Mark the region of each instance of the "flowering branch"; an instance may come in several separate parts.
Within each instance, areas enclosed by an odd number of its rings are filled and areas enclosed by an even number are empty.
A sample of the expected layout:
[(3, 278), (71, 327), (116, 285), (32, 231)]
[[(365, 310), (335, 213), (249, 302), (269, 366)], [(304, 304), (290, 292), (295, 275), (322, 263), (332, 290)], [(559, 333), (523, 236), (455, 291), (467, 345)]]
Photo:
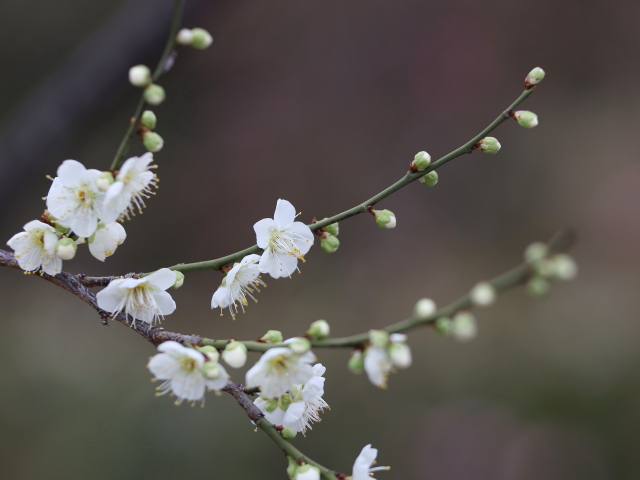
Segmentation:
[[(184, 5), (184, 0), (175, 0), (169, 36), (160, 60), (151, 78), (152, 82), (154, 82), (170, 69), (171, 56), (174, 50), (176, 35), (181, 25)], [(139, 126), (144, 106), (146, 102), (144, 92), (139, 101), (126, 133), (120, 144), (110, 168), (111, 172), (119, 169), (129, 148), (130, 143), (135, 133)]]
[[(529, 85), (514, 102), (483, 130), (465, 144), (434, 162), (425, 171), (408, 171), (405, 176), (384, 190), (362, 203), (337, 215), (308, 225), (311, 230), (315, 231), (342, 220), (362, 213), (369, 212), (371, 207), (400, 189), (442, 166), (448, 162), (462, 155), (471, 153), (478, 148), (478, 143), (503, 122), (513, 117), (513, 110), (533, 93), (534, 87)], [(217, 270), (224, 266), (238, 261), (248, 255), (261, 253), (262, 249), (256, 245), (220, 258), (207, 261), (175, 265), (169, 268), (176, 271), (187, 272), (210, 269)]]

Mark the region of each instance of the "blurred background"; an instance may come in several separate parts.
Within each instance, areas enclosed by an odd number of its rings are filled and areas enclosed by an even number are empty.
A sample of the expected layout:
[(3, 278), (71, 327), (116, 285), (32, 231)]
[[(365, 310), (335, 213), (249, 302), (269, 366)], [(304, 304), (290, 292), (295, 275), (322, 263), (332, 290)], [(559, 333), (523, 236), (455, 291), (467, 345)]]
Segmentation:
[[(523, 107), (539, 114), (541, 124), (531, 131), (506, 122), (494, 133), (504, 148), (496, 155), (470, 154), (439, 169), (440, 183), (430, 190), (416, 182), (379, 204), (397, 214), (398, 228), (381, 231), (366, 214), (341, 223), (339, 252), (327, 256), (316, 245), (293, 280), (266, 280), (269, 286), (236, 322), (209, 309), (211, 296), (223, 277), (212, 271), (187, 274), (185, 287), (173, 294), (179, 309), (162, 323), (166, 329), (211, 337), (253, 339), (276, 327), (287, 336), (299, 335), (317, 318), (328, 320), (336, 337), (361, 332), (407, 318), (416, 300), (427, 295), (443, 306), (475, 285), (519, 263), (529, 242), (548, 239), (559, 227), (574, 226), (580, 238), (573, 253), (581, 268), (576, 282), (555, 284), (549, 297), (534, 301), (520, 288), (503, 295), (495, 306), (478, 312), (480, 335), (464, 346), (424, 328), (410, 335), (415, 366), (392, 376), (385, 392), (346, 371), (347, 351), (316, 351), (328, 369), (325, 398), (332, 408), (297, 446), (317, 461), (347, 474), (364, 444), (379, 448), (379, 464), (393, 466), (378, 479), (483, 480), (636, 479), (640, 477), (640, 327), (638, 305), (640, 248), (638, 139), (640, 6), (631, 2), (414, 0), (188, 1), (184, 26), (208, 28), (216, 40), (206, 52), (181, 48), (174, 69), (160, 81), (169, 94), (164, 104), (154, 109), (166, 147), (156, 155), (161, 187), (144, 214), (127, 223), (128, 240), (102, 265), (84, 249), (64, 270), (95, 275), (141, 271), (218, 257), (254, 244), (253, 222), (272, 215), (278, 197), (292, 201), (304, 221), (333, 215), (365, 200), (402, 176), (416, 151), (427, 150), (434, 159), (460, 146), (490, 122), (520, 94), (524, 77), (534, 66), (544, 67), (548, 76)], [(0, 477), (15, 479), (125, 479), (285, 478), (285, 461), (271, 440), (254, 429), (230, 396), (207, 395), (206, 408), (174, 407), (169, 397), (156, 398), (145, 365), (154, 348), (119, 324), (106, 327), (87, 305), (47, 283), (4, 268), (0, 273), (0, 446)], [(172, 4), (169, 0), (22, 1), (4, 1), (0, 6), (0, 239), (7, 239), (42, 212), (51, 174), (64, 159), (73, 158), (92, 168), (108, 168), (141, 92), (127, 83), (127, 68), (140, 63), (155, 65), (164, 45)], [(245, 371), (233, 371), (233, 380), (243, 381)], [(145, 151), (136, 140), (130, 154)]]

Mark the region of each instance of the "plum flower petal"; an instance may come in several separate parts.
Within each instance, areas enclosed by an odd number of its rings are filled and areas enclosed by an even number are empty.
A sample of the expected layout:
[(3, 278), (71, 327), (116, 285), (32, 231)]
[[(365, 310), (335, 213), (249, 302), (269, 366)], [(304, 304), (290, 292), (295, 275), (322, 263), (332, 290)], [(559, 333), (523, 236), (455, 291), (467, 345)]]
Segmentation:
[(119, 218), (123, 216), (127, 218), (134, 213), (136, 208), (140, 213), (145, 205), (144, 201), (152, 192), (152, 188), (157, 185), (157, 177), (151, 172), (153, 156), (152, 152), (148, 152), (140, 157), (131, 157), (124, 162), (115, 179), (114, 183), (110, 185), (105, 194), (102, 220), (106, 223), (114, 222)]
[(228, 272), (221, 285), (212, 297), (211, 308), (228, 308), (234, 320), (238, 310), (238, 302), (243, 312), (248, 304), (248, 297), (257, 302), (253, 294), (256, 291), (260, 292), (259, 287), (267, 285), (259, 278), (260, 272), (259, 263), (260, 259), (260, 255), (253, 254), (246, 256)]
[(296, 385), (304, 384), (312, 378), (314, 373), (311, 363), (315, 360), (315, 356), (309, 351), (302, 354), (297, 354), (287, 347), (275, 347), (264, 353), (259, 360), (246, 374), (246, 384), (248, 388), (260, 387), (262, 395), (267, 398), (278, 398)]
[(378, 450), (374, 448), (373, 449), (370, 444), (364, 447), (353, 465), (352, 480), (370, 480), (373, 478), (372, 473), (378, 471), (390, 470), (390, 467), (379, 467), (371, 468), (371, 465), (374, 463), (377, 456)]
[(105, 224), (101, 222), (96, 231), (89, 239), (89, 250), (92, 255), (99, 260), (104, 262), (106, 258), (114, 253), (117, 247), (123, 243), (126, 238), (126, 233), (124, 227), (120, 224), (116, 222)]

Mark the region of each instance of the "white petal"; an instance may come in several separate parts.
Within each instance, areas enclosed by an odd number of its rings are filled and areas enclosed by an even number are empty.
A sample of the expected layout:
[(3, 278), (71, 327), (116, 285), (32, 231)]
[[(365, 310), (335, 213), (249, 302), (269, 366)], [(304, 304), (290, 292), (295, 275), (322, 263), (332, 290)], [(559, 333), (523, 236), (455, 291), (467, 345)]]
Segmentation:
[(371, 447), (370, 444), (363, 448), (361, 452), (354, 463), (352, 480), (370, 480), (369, 469), (375, 460), (377, 456), (377, 449)]
[(84, 175), (87, 169), (79, 162), (74, 160), (65, 160), (57, 170), (57, 174), (63, 184), (67, 187), (73, 187), (81, 184)]
[(194, 370), (190, 372), (185, 372), (181, 368), (173, 378), (171, 382), (171, 388), (173, 392), (179, 400), (184, 399), (191, 401), (201, 400), (203, 398), (205, 391), (205, 378), (199, 370)]
[(175, 272), (167, 268), (163, 268), (143, 278), (149, 284), (151, 284), (163, 290), (167, 289), (174, 285), (176, 278)]
[(176, 308), (176, 304), (170, 294), (165, 291), (156, 291), (158, 292), (153, 292), (153, 296), (158, 306), (161, 315), (163, 316), (168, 315), (174, 312)]
[[(283, 420), (283, 426), (292, 426), (296, 423), (301, 419), (304, 413), (305, 409), (305, 403), (301, 401), (292, 403), (286, 411)], [(301, 431), (301, 429), (296, 429), (297, 431)]]
[(230, 291), (228, 287), (224, 286), (220, 286), (213, 295), (211, 305), (211, 309), (218, 308), (225, 308), (229, 306), (231, 302)]
[(253, 228), (256, 234), (256, 242), (258, 246), (263, 249), (267, 248), (269, 244), (269, 240), (272, 232), (275, 228), (275, 224), (274, 220), (269, 218), (265, 218), (255, 223)]
[(179, 368), (179, 364), (175, 359), (168, 355), (163, 353), (160, 353), (152, 357), (148, 364), (148, 368), (155, 377), (161, 380), (165, 380), (173, 378), (176, 374)]
[(276, 228), (281, 231), (288, 229), (291, 224), (295, 221), (296, 213), (295, 209), (292, 204), (288, 201), (283, 199), (278, 199), (274, 215), (274, 220)]
[(308, 226), (301, 222), (295, 222), (289, 227), (288, 232), (294, 233), (289, 235), (291, 237), (295, 244), (302, 254), (306, 254), (310, 249), (314, 242), (314, 235)]

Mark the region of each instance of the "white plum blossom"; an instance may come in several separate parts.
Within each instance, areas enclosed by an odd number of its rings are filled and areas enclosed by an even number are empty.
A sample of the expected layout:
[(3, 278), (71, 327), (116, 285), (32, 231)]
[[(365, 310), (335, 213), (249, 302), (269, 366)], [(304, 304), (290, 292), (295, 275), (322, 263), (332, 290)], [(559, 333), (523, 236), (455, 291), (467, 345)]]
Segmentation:
[(260, 387), (261, 393), (265, 398), (277, 398), (290, 390), (293, 386), (307, 383), (314, 375), (312, 364), (315, 360), (315, 356), (310, 350), (302, 354), (297, 354), (287, 347), (276, 347), (270, 349), (262, 355), (258, 362), (246, 373), (246, 384), (248, 388)]
[(105, 194), (99, 189), (96, 181), (101, 172), (94, 169), (86, 169), (81, 163), (74, 160), (65, 160), (57, 170), (57, 175), (52, 184), (46, 200), (48, 210), (57, 220), (60, 225), (71, 228), (75, 234), (81, 237), (90, 237), (95, 231), (102, 212), (104, 198)]
[(228, 308), (233, 320), (238, 312), (237, 303), (240, 303), (240, 307), (244, 313), (244, 307), (248, 305), (248, 296), (256, 302), (257, 301), (253, 295), (255, 289), (259, 292), (259, 286), (266, 286), (264, 282), (259, 278), (260, 272), (259, 261), (260, 263), (260, 255), (253, 254), (246, 256), (229, 271), (219, 287), (212, 297), (211, 308), (220, 308), (222, 313), (222, 308)]
[(91, 254), (97, 259), (104, 262), (106, 258), (114, 253), (117, 247), (123, 243), (127, 236), (124, 228), (121, 224), (114, 222), (106, 224), (101, 221), (96, 231), (88, 240), (88, 246)]
[(371, 468), (371, 465), (374, 464), (377, 456), (378, 450), (374, 448), (373, 449), (370, 444), (364, 447), (354, 463), (352, 475), (352, 480), (369, 480), (373, 479), (372, 473), (378, 471), (383, 471), (390, 470), (390, 467), (384, 466)]
[(141, 212), (144, 205), (144, 199), (152, 193), (151, 188), (156, 186), (155, 174), (151, 172), (153, 155), (150, 151), (141, 156), (128, 158), (123, 164), (115, 178), (115, 182), (110, 185), (105, 194), (102, 220), (106, 223), (114, 222), (122, 216), (128, 217), (133, 214), (136, 208)]
[(371, 383), (376, 386), (383, 389), (387, 388), (387, 380), (389, 375), (394, 367), (401, 368), (408, 368), (412, 362), (411, 352), (409, 348), (406, 344), (407, 336), (403, 334), (396, 333), (389, 335), (388, 343), (381, 345), (372, 344), (365, 350), (364, 363), (364, 368)]
[(171, 391), (177, 398), (176, 404), (181, 404), (184, 400), (195, 402), (199, 400), (204, 401), (204, 395), (207, 388), (212, 390), (219, 391), (226, 385), (228, 377), (227, 373), (221, 365), (216, 364), (217, 376), (213, 379), (208, 377), (206, 373), (206, 366), (213, 362), (208, 362), (205, 356), (194, 349), (186, 347), (175, 341), (167, 341), (158, 346), (159, 353), (152, 357), (147, 366), (156, 379), (165, 381), (156, 389), (160, 392), (156, 395), (162, 395)]
[(13, 236), (6, 244), (15, 251), (15, 256), (20, 267), (26, 271), (35, 271), (41, 268), (44, 273), (54, 276), (62, 270), (62, 261), (56, 254), (55, 250), (58, 238), (53, 227), (38, 220), (34, 220), (24, 225), (24, 231)]
[(304, 256), (309, 250), (313, 244), (314, 238), (312, 231), (304, 223), (295, 221), (296, 215), (295, 209), (291, 203), (286, 200), (278, 199), (273, 219), (267, 218), (258, 221), (254, 226), (258, 246), (265, 250), (259, 264), (261, 272), (268, 273), (274, 278), (289, 276), (297, 269), (298, 260), (304, 261)]
[(254, 401), (270, 422), (274, 424), (292, 428), (297, 432), (304, 433), (307, 429), (311, 429), (311, 424), (320, 421), (319, 412), (329, 406), (322, 397), (324, 393), (324, 386), (325, 378), (323, 378), (326, 368), (321, 364), (315, 364), (313, 368), (313, 377), (303, 385), (296, 385), (291, 388), (289, 394), (285, 394), (283, 398), (277, 401), (278, 406), (269, 412), (267, 406), (270, 402), (261, 396)]
[(174, 271), (164, 268), (142, 278), (127, 278), (112, 280), (107, 287), (97, 294), (98, 307), (113, 314), (114, 316), (122, 312), (132, 316), (134, 325), (136, 319), (148, 323), (153, 323), (172, 313), (175, 309), (176, 305), (170, 294), (164, 291), (174, 285), (176, 278)]

